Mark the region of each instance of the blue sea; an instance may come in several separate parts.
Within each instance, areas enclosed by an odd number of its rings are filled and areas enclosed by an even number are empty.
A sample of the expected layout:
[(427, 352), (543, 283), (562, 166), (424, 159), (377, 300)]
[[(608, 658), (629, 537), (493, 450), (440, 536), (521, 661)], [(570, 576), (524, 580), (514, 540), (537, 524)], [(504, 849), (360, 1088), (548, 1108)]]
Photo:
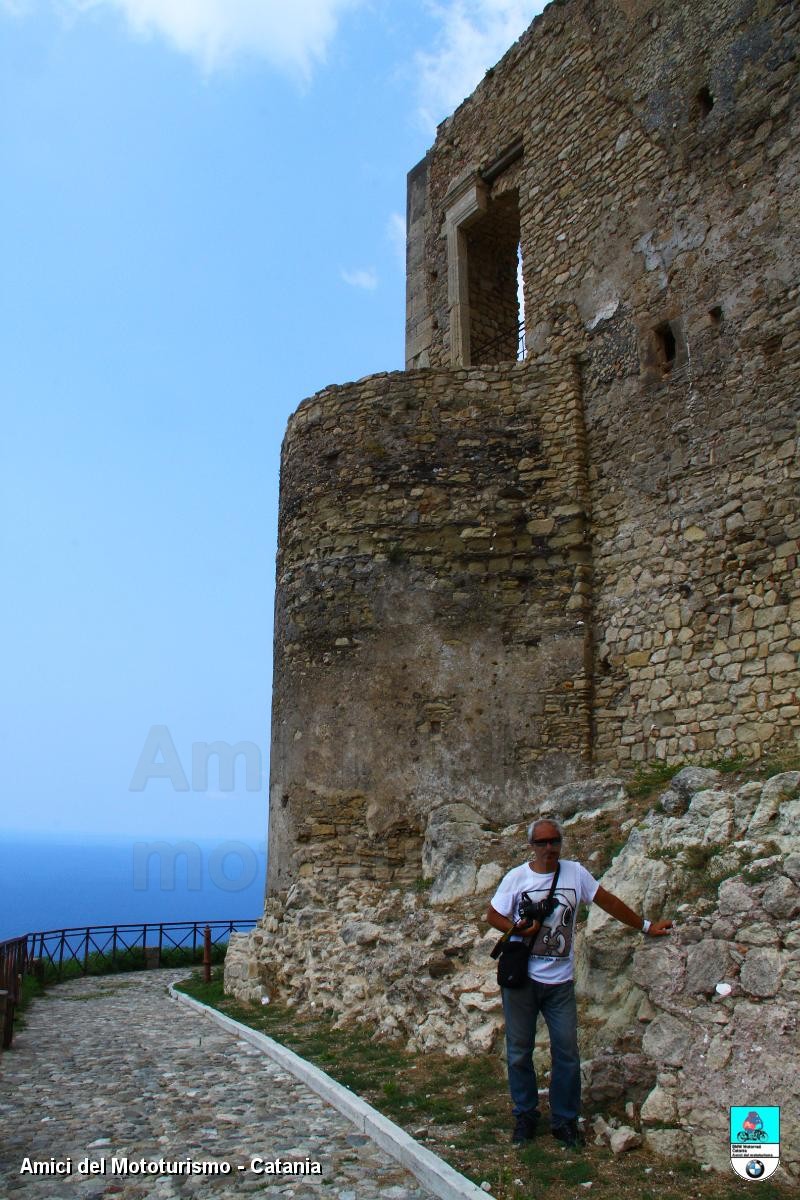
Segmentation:
[(177, 921), (246, 920), (262, 915), (265, 886), (266, 848), (263, 843), (239, 841), (194, 841), (162, 838), (62, 839), (6, 834), (0, 845), (0, 940), (30, 932), (87, 925)]

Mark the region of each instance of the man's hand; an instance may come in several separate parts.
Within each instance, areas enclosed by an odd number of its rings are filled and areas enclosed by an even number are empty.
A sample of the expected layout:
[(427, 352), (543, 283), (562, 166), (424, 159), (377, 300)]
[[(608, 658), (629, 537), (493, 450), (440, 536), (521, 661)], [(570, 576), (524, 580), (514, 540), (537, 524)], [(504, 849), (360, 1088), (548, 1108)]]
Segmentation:
[[(642, 930), (642, 917), (629, 908), (625, 903), (613, 894), (609, 892), (600, 885), (594, 897), (594, 902), (602, 909), (616, 919), (634, 929)], [(651, 922), (650, 927), (645, 936), (663, 936), (668, 935), (674, 923), (666, 918), (658, 921)]]
[(533, 937), (538, 933), (541, 928), (541, 922), (533, 921), (529, 924), (525, 925), (520, 925), (514, 928), (513, 933), (524, 938)]
[(486, 919), (489, 925), (505, 934), (512, 934), (526, 938), (535, 936), (541, 928), (541, 923), (536, 921), (526, 924), (514, 924), (510, 918), (497, 912), (490, 904), (487, 911)]

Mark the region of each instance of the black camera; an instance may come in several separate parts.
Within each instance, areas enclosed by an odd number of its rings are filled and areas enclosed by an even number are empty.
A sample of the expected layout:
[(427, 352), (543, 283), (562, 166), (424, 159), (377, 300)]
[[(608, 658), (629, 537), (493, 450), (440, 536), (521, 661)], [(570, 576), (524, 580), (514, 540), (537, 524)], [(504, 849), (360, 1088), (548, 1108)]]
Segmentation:
[(541, 924), (556, 908), (557, 902), (554, 896), (549, 896), (542, 900), (534, 901), (524, 894), (519, 905), (519, 918), (526, 925), (535, 921)]

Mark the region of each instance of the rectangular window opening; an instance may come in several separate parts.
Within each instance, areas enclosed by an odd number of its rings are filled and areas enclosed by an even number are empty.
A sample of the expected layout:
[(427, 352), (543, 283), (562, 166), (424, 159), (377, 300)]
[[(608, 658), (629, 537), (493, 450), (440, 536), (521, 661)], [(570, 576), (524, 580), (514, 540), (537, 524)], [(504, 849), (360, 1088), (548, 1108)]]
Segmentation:
[(487, 365), (516, 361), (520, 356), (520, 338), (524, 312), (518, 192), (509, 190), (490, 202), (485, 212), (467, 230), (466, 239), (469, 304), (469, 330), (470, 364)]

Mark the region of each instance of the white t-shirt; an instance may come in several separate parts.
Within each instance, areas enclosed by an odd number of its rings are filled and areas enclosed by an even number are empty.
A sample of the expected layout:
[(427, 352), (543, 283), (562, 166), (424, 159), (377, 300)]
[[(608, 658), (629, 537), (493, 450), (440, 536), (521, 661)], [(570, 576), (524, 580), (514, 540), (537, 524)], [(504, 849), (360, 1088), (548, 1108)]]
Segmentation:
[[(559, 876), (554, 895), (556, 906), (535, 937), (528, 966), (528, 973), (531, 978), (544, 983), (560, 983), (573, 979), (574, 933), (579, 902), (591, 903), (600, 885), (579, 862), (561, 859)], [(553, 879), (553, 873), (541, 874), (533, 872), (527, 862), (507, 872), (490, 903), (499, 914), (512, 918), (516, 922), (519, 918), (519, 904), (525, 892), (534, 901), (546, 899)]]

